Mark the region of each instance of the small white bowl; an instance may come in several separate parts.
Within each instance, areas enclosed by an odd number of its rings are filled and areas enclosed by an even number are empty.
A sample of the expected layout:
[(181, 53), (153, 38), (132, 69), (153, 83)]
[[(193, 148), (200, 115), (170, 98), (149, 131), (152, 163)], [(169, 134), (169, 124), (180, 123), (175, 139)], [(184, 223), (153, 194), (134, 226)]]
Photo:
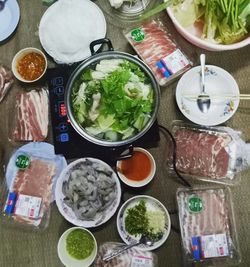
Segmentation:
[[(47, 67), (47, 59), (44, 53), (40, 50), (36, 48), (32, 47), (28, 47), (19, 51), (14, 57), (12, 61), (12, 71), (15, 77), (22, 82), (29, 83), (35, 82), (36, 81), (40, 79), (45, 74)], [(27, 80), (23, 78), (17, 70), (17, 67), (18, 61), (26, 55), (33, 52), (36, 53), (40, 55), (44, 58), (45, 62), (45, 66), (43, 71), (39, 77), (33, 80)]]
[[(134, 151), (138, 151), (146, 155), (150, 161), (151, 167), (150, 173), (148, 175), (145, 179), (138, 181), (132, 180), (127, 178), (121, 171), (121, 165), (123, 160), (117, 161), (117, 171), (118, 175), (123, 182), (127, 185), (133, 187), (141, 187), (147, 185), (153, 178), (155, 174), (156, 168), (155, 160), (154, 159), (152, 155), (145, 149), (138, 147), (133, 148)], [(130, 159), (131, 159), (134, 157), (132, 156)], [(124, 160), (126, 160), (125, 158)]]
[(199, 47), (209, 51), (220, 51), (233, 50), (237, 49), (250, 45), (250, 34), (246, 35), (245, 39), (242, 40), (232, 44), (227, 44), (229, 45), (222, 44), (212, 43), (202, 39), (201, 37), (202, 31), (201, 25), (199, 25), (199, 24), (187, 27), (183, 27), (176, 18), (171, 8), (167, 8), (167, 12), (175, 27), (178, 32), (187, 40), (191, 43)]
[[(91, 265), (95, 259), (97, 254), (97, 244), (96, 240), (94, 236), (90, 231), (85, 228), (81, 227), (74, 227), (70, 228), (63, 233), (58, 242), (57, 250), (59, 258), (64, 265), (68, 267), (87, 267)], [(94, 248), (90, 256), (82, 260), (80, 260), (76, 259), (69, 255), (69, 254), (66, 249), (66, 239), (70, 232), (77, 229), (80, 229), (90, 234), (93, 239), (94, 243)]]

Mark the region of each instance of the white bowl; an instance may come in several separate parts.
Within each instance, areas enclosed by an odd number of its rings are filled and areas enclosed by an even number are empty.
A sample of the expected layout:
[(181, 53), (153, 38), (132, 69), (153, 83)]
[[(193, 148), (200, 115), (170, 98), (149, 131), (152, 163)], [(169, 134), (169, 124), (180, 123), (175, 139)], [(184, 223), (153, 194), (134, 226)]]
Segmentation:
[[(211, 97), (211, 104), (209, 109), (205, 114), (200, 110), (195, 99), (190, 99), (184, 96), (187, 95), (198, 96), (201, 90), (200, 81), (200, 66), (196, 66), (188, 71), (182, 76), (177, 85), (176, 92), (176, 101), (178, 106), (180, 110), (186, 118), (193, 122), (197, 124), (208, 126), (213, 126), (221, 124), (225, 122), (232, 117), (235, 113), (239, 105), (239, 99), (221, 98), (216, 99)], [(205, 72), (205, 77), (206, 93), (211, 96), (214, 95), (239, 95), (239, 89), (237, 84), (235, 80), (230, 73), (219, 67), (211, 65), (206, 65)]]
[[(70, 228), (63, 233), (58, 242), (57, 250), (59, 258), (64, 265), (68, 267), (87, 267), (91, 265), (95, 259), (97, 254), (97, 243), (95, 238), (93, 234), (88, 230), (84, 228), (80, 227), (74, 227)], [(70, 255), (69, 254), (66, 249), (66, 239), (70, 232), (71, 232), (76, 229), (80, 229), (89, 233), (93, 239), (94, 243), (94, 248), (90, 256), (82, 260), (79, 260), (74, 258)]]
[(126, 213), (128, 209), (133, 207), (138, 204), (143, 199), (146, 203), (146, 207), (152, 211), (156, 211), (158, 210), (163, 212), (164, 213), (165, 221), (165, 225), (161, 238), (153, 243), (154, 244), (150, 246), (143, 244), (139, 244), (141, 245), (137, 246), (139, 250), (146, 251), (150, 251), (156, 249), (162, 245), (167, 239), (170, 233), (171, 227), (171, 221), (170, 216), (167, 210), (163, 204), (158, 200), (157, 199), (147, 195), (139, 195), (141, 196), (136, 196), (129, 199), (122, 205), (118, 213), (117, 218), (117, 227), (119, 234), (123, 241), (127, 244), (131, 244), (139, 241), (141, 236), (139, 235), (135, 236), (128, 233), (125, 228), (125, 223)]
[[(121, 188), (119, 179), (117, 175), (110, 166), (106, 163), (98, 159), (94, 158), (81, 158), (74, 161), (69, 164), (61, 173), (59, 178), (57, 179), (55, 191), (55, 197), (57, 206), (59, 211), (66, 220), (73, 224), (77, 226), (89, 228), (90, 227), (96, 227), (103, 224), (109, 220), (113, 216), (117, 209), (119, 205), (121, 196)], [(72, 208), (68, 206), (65, 202), (65, 196), (62, 189), (64, 182), (69, 180), (72, 170), (80, 169), (81, 164), (86, 164), (86, 161), (90, 161), (104, 168), (111, 173), (110, 178), (112, 178), (115, 184), (114, 186), (116, 194), (114, 200), (108, 206), (103, 209), (101, 205), (98, 211), (93, 218), (83, 219), (78, 218)], [(101, 187), (102, 185), (98, 183), (95, 183), (96, 189), (95, 191), (99, 192), (102, 188)], [(90, 183), (89, 181), (86, 182)], [(91, 184), (94, 185), (94, 183)]]
[[(12, 61), (12, 71), (15, 77), (22, 82), (29, 83), (35, 82), (36, 81), (43, 77), (44, 73), (45, 74), (47, 67), (47, 59), (44, 53), (40, 50), (36, 48), (32, 47), (28, 47), (19, 51), (14, 57)], [(40, 55), (44, 58), (45, 62), (45, 66), (43, 71), (39, 77), (35, 79), (31, 80), (27, 80), (21, 76), (17, 70), (17, 67), (18, 61), (26, 55), (33, 52), (36, 53)]]
[(172, 8), (167, 8), (167, 12), (175, 27), (180, 34), (187, 40), (191, 43), (197, 46), (206, 50), (213, 51), (217, 51), (232, 50), (241, 48), (246, 46), (250, 44), (250, 34), (247, 35), (245, 39), (236, 43), (226, 45), (222, 44), (218, 44), (209, 42), (205, 40), (201, 39), (202, 27), (202, 25), (196, 24), (198, 25), (193, 25), (189, 27), (183, 27), (179, 22), (174, 15), (174, 14), (171, 9)]
[[(154, 159), (152, 155), (145, 149), (139, 147), (135, 147), (134, 149), (133, 147), (133, 151), (138, 151), (146, 155), (150, 162), (151, 167), (150, 172), (146, 178), (142, 180), (138, 181), (132, 180), (127, 178), (124, 173), (123, 174), (121, 169), (122, 161), (126, 160), (126, 159), (119, 161), (117, 161), (117, 171), (118, 175), (123, 182), (127, 185), (131, 186), (132, 187), (141, 187), (147, 185), (153, 178), (155, 174), (156, 168), (155, 160)], [(133, 156), (132, 156), (129, 160), (133, 159)], [(141, 167), (143, 167), (143, 163), (140, 164), (142, 164)]]

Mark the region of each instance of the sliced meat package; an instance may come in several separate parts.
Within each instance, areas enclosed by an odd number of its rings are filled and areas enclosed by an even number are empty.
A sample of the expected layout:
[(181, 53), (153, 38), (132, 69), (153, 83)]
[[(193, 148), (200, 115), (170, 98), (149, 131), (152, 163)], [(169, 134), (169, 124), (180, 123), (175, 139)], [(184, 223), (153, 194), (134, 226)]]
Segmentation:
[(135, 266), (142, 267), (157, 267), (158, 265), (158, 259), (156, 254), (152, 252), (148, 251), (143, 251), (139, 249), (136, 247), (131, 248), (125, 251), (121, 254), (113, 258), (108, 261), (104, 261), (103, 258), (104, 256), (108, 255), (116, 250), (123, 248), (126, 244), (113, 242), (107, 242), (102, 244), (99, 248), (97, 256), (94, 263), (94, 267), (137, 267)]
[(12, 126), (10, 126), (11, 131), (10, 136), (11, 141), (43, 141), (46, 139), (48, 132), (48, 114), (49, 110), (48, 103), (48, 94), (45, 88), (41, 88), (43, 89), (35, 90), (18, 92), (16, 97), (15, 118), (11, 120)]
[(154, 19), (149, 21), (144, 22), (140, 25), (131, 29), (124, 31), (124, 34), (129, 43), (130, 43), (136, 52), (146, 64), (150, 67), (158, 81), (159, 85), (163, 86), (168, 84), (168, 83), (182, 74), (189, 69), (190, 69), (193, 64), (192, 62), (186, 55), (173, 39), (166, 26), (160, 19)]
[(176, 143), (175, 160), (175, 165), (177, 170), (182, 174), (193, 178), (202, 180), (228, 184), (234, 184), (240, 181), (240, 172), (249, 166), (250, 162), (250, 146), (244, 142), (241, 136), (241, 133), (228, 127), (204, 127), (191, 125), (180, 122), (176, 122), (173, 124), (172, 133)]
[(34, 142), (23, 146), (13, 153), (6, 168), (5, 179), (1, 196), (1, 214), (3, 222), (9, 225), (16, 225), (27, 228), (32, 228), (36, 230), (47, 228), (50, 218), (50, 205), (54, 200), (54, 186), (57, 178), (60, 174), (67, 164), (65, 158), (59, 155), (54, 155), (54, 147), (48, 143)]
[(216, 187), (210, 188), (197, 188), (187, 189), (181, 188), (177, 190), (177, 201), (179, 213), (179, 218), (183, 249), (186, 260), (192, 262), (204, 262), (204, 266), (212, 266), (229, 266), (231, 264), (237, 264), (240, 260), (240, 255), (234, 218), (230, 189), (225, 187)]
[(10, 88), (14, 81), (13, 75), (11, 71), (6, 67), (0, 64), (0, 102), (2, 101), (7, 94)]

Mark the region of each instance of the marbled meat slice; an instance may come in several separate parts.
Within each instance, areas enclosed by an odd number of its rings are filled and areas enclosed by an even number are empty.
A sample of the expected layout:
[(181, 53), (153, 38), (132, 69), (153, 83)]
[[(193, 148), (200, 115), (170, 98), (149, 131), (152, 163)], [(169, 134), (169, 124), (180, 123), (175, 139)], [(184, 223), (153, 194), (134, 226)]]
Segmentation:
[(228, 153), (225, 148), (231, 141), (231, 137), (225, 134), (212, 134), (205, 132), (195, 131), (187, 129), (179, 129), (174, 133), (174, 137), (176, 142), (176, 166), (179, 171), (185, 173), (197, 176), (204, 177), (216, 178), (217, 179), (226, 177), (228, 170), (230, 157)]
[(54, 164), (44, 161), (40, 159), (32, 159), (30, 164), (28, 168), (24, 170), (18, 170), (12, 187), (12, 191), (16, 192), (17, 194), (21, 194), (38, 197), (42, 198), (42, 202), (39, 217), (35, 219), (17, 215), (12, 216), (14, 219), (22, 223), (33, 224), (31, 225), (37, 226), (40, 224), (43, 217), (45, 213), (49, 208), (52, 196), (52, 178), (56, 172), (56, 168)]
[(47, 137), (48, 129), (48, 95), (46, 90), (42, 89), (38, 91), (37, 90), (33, 90), (29, 92), (23, 92), (17, 95), (16, 104), (16, 121), (13, 136), (14, 141), (43, 141)]
[(0, 102), (2, 101), (8, 92), (10, 88), (14, 81), (12, 72), (6, 67), (0, 65)]
[[(230, 235), (229, 214), (228, 205), (226, 201), (226, 195), (224, 189), (213, 189), (209, 190), (197, 191), (192, 194), (188, 192), (181, 192), (178, 194), (179, 200), (178, 199), (179, 213), (182, 230), (182, 237), (185, 249), (191, 254), (191, 241), (192, 237), (197, 236), (209, 235), (214, 234), (224, 234)], [(203, 203), (203, 211), (196, 213), (189, 211), (189, 200), (191, 196), (199, 197)]]
[(156, 77), (160, 84), (160, 86), (164, 84), (166, 79), (158, 69), (156, 63), (168, 55), (172, 53), (177, 49), (175, 44), (169, 37), (166, 32), (160, 24), (153, 20), (154, 21), (146, 22), (139, 28), (144, 32), (145, 36), (144, 40), (140, 42), (135, 41), (131, 38), (130, 33), (126, 34), (126, 37), (134, 48), (138, 54), (148, 65), (154, 73)]

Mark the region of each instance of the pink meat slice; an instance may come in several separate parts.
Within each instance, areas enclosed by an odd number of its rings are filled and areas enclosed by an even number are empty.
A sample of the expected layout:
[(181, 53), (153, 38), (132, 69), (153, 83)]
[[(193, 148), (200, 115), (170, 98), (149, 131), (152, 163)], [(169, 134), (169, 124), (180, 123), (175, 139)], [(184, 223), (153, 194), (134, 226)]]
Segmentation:
[(16, 121), (14, 130), (13, 135), (13, 139), (16, 141), (43, 141), (47, 137), (48, 131), (48, 96), (46, 91), (42, 89), (38, 91), (34, 90), (27, 92), (23, 92), (17, 95), (16, 102)]
[(222, 134), (210, 134), (206, 132), (200, 132), (187, 129), (179, 129), (174, 133), (174, 137), (176, 142), (176, 166), (179, 171), (185, 173), (197, 176), (205, 177), (209, 177), (218, 179), (221, 178), (226, 177), (228, 170), (230, 157), (225, 148), (230, 143), (231, 139), (228, 135)]
[(229, 235), (229, 224), (228, 207), (226, 201), (225, 192), (221, 189), (214, 189), (216, 190), (201, 191), (194, 194), (194, 196), (201, 198), (203, 203), (203, 210), (198, 213), (194, 213), (188, 210), (188, 201), (191, 195), (188, 193), (182, 192), (179, 194), (180, 200), (179, 199), (180, 220), (182, 225), (182, 229), (183, 241), (187, 250), (191, 253), (191, 241), (192, 237), (197, 236), (209, 235), (214, 234), (220, 234), (224, 233)]
[(154, 73), (156, 77), (160, 84), (164, 83), (164, 78), (162, 74), (158, 69), (156, 65), (157, 62), (162, 59), (176, 50), (176, 46), (174, 42), (169, 38), (162, 26), (155, 21), (151, 21), (143, 24), (140, 28), (144, 32), (145, 36), (144, 40), (140, 42), (136, 42), (132, 40), (129, 32), (126, 36), (136, 51), (140, 56), (148, 65)]
[(52, 193), (52, 178), (55, 173), (56, 169), (55, 165), (39, 159), (33, 159), (30, 164), (28, 168), (24, 170), (18, 170), (13, 184), (12, 191), (16, 192), (17, 194), (21, 194), (38, 197), (42, 198), (41, 208), (39, 217), (35, 219), (17, 215), (12, 216), (14, 219), (22, 223), (31, 224), (37, 226), (40, 224), (43, 217), (45, 213), (48, 209), (51, 201)]
[(10, 88), (14, 81), (12, 72), (6, 67), (0, 65), (0, 102), (2, 101), (7, 94)]

